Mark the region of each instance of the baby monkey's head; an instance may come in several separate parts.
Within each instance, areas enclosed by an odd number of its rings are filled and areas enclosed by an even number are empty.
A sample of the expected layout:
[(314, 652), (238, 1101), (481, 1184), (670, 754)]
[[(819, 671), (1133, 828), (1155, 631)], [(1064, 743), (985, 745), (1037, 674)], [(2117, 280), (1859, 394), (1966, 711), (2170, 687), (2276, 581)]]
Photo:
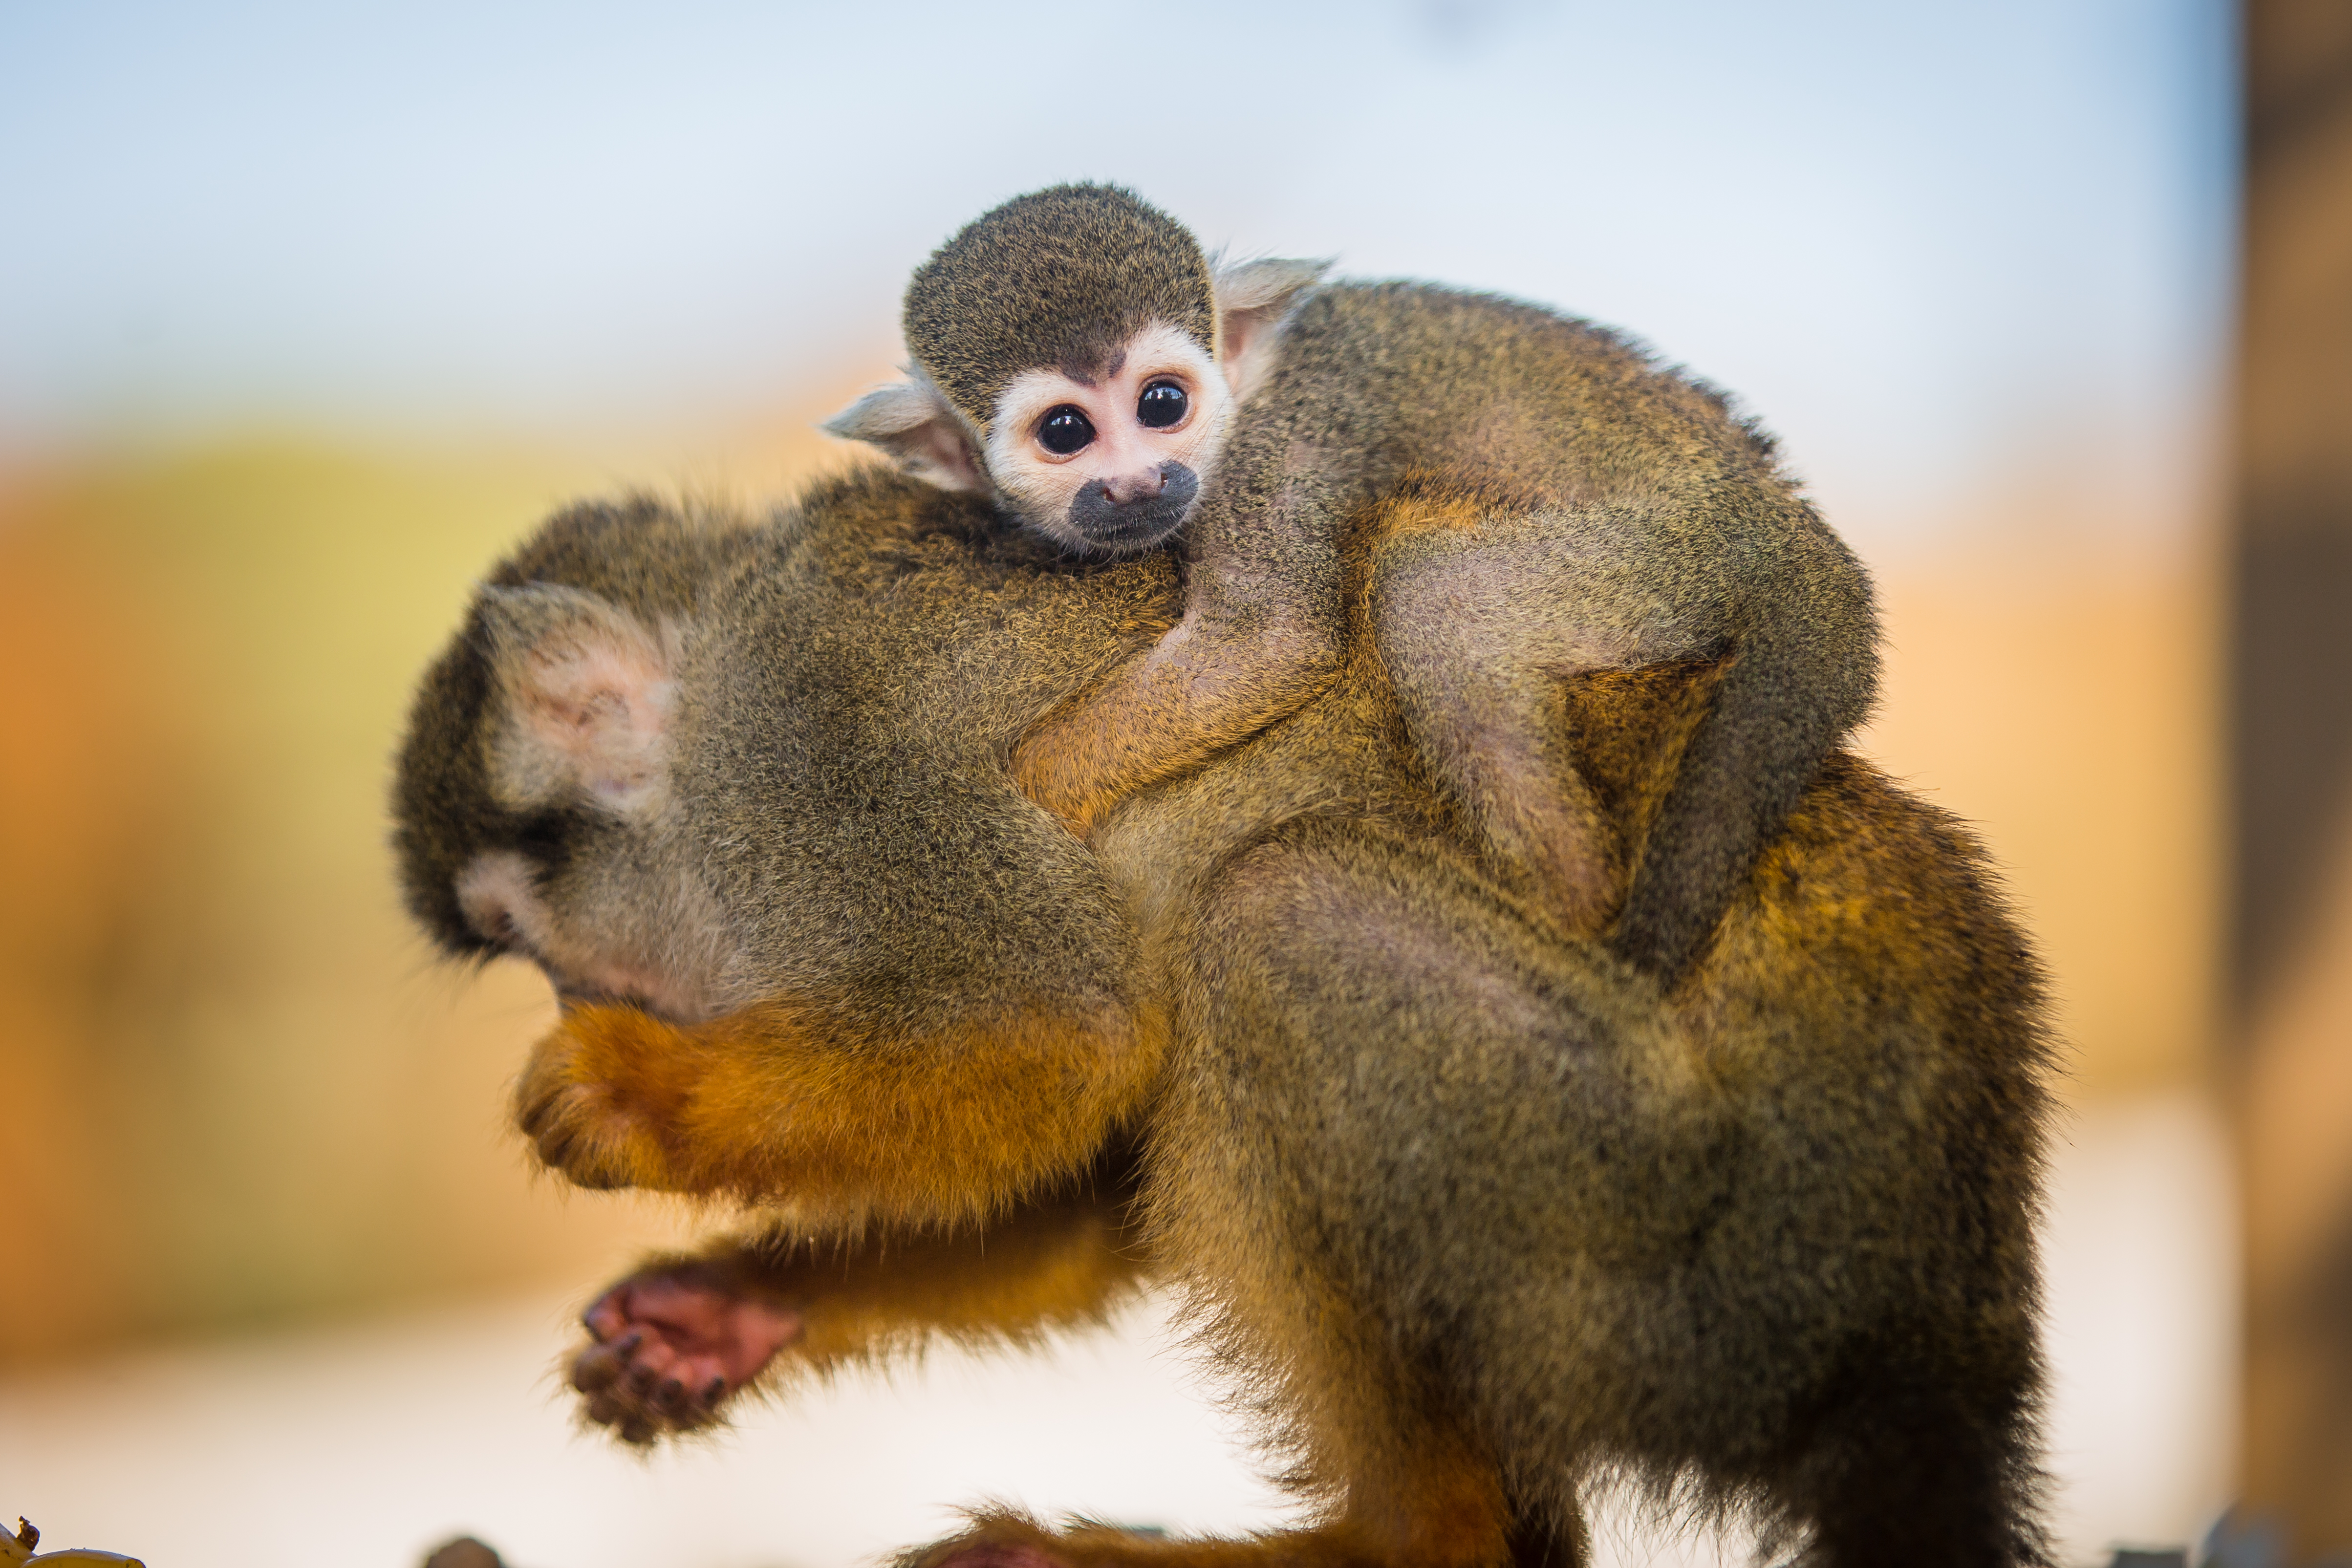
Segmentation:
[(1017, 198), (982, 215), (949, 240), (913, 275), (903, 308), (910, 380), (870, 393), (826, 424), (830, 432), (882, 446), (916, 475), (950, 490), (992, 490), (1034, 528), (1075, 549), (1129, 554), (1160, 544), (1182, 525), (1210, 476), (1234, 414), (1270, 366), (1277, 327), (1325, 268), (1317, 263), (1265, 260), (1216, 271), (1185, 227), (1116, 186), (1062, 185)]

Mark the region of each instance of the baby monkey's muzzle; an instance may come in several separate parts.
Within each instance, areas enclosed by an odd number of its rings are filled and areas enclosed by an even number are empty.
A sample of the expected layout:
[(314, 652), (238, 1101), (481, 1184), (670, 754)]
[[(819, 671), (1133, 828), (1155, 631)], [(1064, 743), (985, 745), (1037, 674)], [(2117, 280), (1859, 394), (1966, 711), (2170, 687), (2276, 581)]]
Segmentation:
[(1171, 460), (1159, 465), (1156, 471), (1160, 483), (1156, 493), (1144, 493), (1141, 486), (1122, 496), (1109, 481), (1095, 480), (1083, 486), (1070, 503), (1067, 514), (1068, 530), (1089, 547), (1112, 554), (1134, 554), (1155, 547), (1172, 536), (1185, 520), (1199, 493), (1199, 479), (1187, 465)]

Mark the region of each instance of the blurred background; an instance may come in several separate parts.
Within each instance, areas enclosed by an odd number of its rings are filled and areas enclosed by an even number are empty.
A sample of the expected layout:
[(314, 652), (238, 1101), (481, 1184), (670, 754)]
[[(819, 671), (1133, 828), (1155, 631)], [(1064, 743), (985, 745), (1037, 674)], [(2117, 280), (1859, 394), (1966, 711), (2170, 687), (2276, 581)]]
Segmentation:
[[(73, 1542), (179, 1563), (402, 1563), (469, 1528), (526, 1568), (835, 1566), (946, 1528), (939, 1505), (993, 1496), (1185, 1530), (1280, 1518), (1150, 1307), (1036, 1364), (938, 1359), (894, 1384), (853, 1380), (725, 1441), (642, 1464), (572, 1434), (546, 1369), (590, 1289), (688, 1217), (534, 1181), (503, 1124), (504, 1086), (552, 1010), (534, 975), (437, 967), (399, 914), (384, 845), (387, 769), (411, 683), (488, 562), (558, 501), (628, 486), (760, 500), (848, 455), (809, 426), (894, 369), (903, 277), (953, 227), (1013, 193), (1076, 176), (1128, 182), (1216, 245), (1505, 290), (1627, 328), (1759, 413), (1884, 590), (1890, 678), (1865, 746), (1916, 789), (1982, 825), (2053, 967), (2072, 1071), (2047, 1222), (2055, 1505), (2068, 1563), (2200, 1539), (2233, 1498), (2290, 1562), (2352, 1549), (2352, 5), (2303, 1), (1998, 0), (1967, 7), (1517, 0), (1097, 6), (135, 4), (0, 6), (0, 1507)], [(1707, 1562), (1741, 1546), (1608, 1515), (1609, 1562)]]

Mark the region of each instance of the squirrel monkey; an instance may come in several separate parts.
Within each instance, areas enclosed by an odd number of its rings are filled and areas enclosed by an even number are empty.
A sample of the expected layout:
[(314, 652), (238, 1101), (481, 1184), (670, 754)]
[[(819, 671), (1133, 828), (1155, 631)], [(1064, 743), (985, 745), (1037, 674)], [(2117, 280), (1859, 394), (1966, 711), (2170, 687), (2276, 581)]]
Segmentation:
[[(1752, 1515), (1775, 1552), (1822, 1568), (2047, 1563), (2037, 1512), (2034, 1205), (2049, 1069), (2037, 967), (1968, 834), (1848, 754), (1832, 752), (1736, 886), (1716, 936), (1673, 991), (1591, 942), (1563, 940), (1468, 847), (1405, 728), (1393, 663), (1370, 635), (1383, 583), (1433, 535), (1464, 528), (1456, 497), (1391, 497), (1346, 540), (1349, 634), (1337, 674), (1293, 716), (1134, 800), (1087, 848), (1015, 789), (1004, 762), (1023, 735), (1167, 633), (1189, 597), (1167, 551), (1076, 565), (990, 502), (872, 467), (815, 486), (763, 526), (636, 502), (559, 516), (492, 574), (417, 696), (396, 783), (397, 840), (409, 905), (448, 953), (536, 960), (565, 1003), (518, 1082), (515, 1114), (542, 1160), (572, 1180), (746, 1201), (744, 1227), (691, 1256), (654, 1259), (597, 1297), (571, 1373), (592, 1418), (638, 1442), (716, 1423), (740, 1391), (942, 1336), (1007, 1343), (1101, 1317), (1149, 1279), (1171, 1289), (1255, 1403), (1265, 1444), (1317, 1509), (1304, 1527), (1245, 1541), (1163, 1541), (994, 1514), (907, 1561), (922, 1568), (1480, 1568), (1587, 1562), (1579, 1488), (1618, 1474), (1672, 1501)], [(1561, 685), (1593, 835), (1622, 878), (1657, 832), (1729, 672), (1725, 659), (1580, 675)]]
[[(1008, 201), (961, 230), (913, 275), (903, 307), (911, 379), (868, 394), (825, 426), (892, 453), (909, 472), (950, 490), (989, 496), (1060, 546), (1096, 556), (1131, 555), (1180, 536), (1188, 566), (1184, 617), (1164, 638), (1024, 738), (1013, 764), (1027, 793), (1085, 833), (1117, 802), (1293, 713), (1335, 677), (1345, 636), (1344, 538), (1379, 498), (1402, 492), (1465, 502), (1394, 567), (1377, 610), (1403, 718), (1475, 842), (1570, 935), (1595, 936), (1669, 983), (1685, 969), (1752, 862), (1832, 747), (1865, 713), (1875, 684), (1875, 626), (1866, 574), (1777, 465), (1769, 441), (1711, 390), (1670, 371), (1606, 329), (1496, 297), (1410, 283), (1319, 283), (1326, 265), (1267, 259), (1214, 270), (1189, 230), (1122, 189), (1080, 183)], [(1579, 673), (1699, 657), (1728, 663), (1629, 887), (1588, 831), (1574, 737), (1559, 726), (1559, 683)]]

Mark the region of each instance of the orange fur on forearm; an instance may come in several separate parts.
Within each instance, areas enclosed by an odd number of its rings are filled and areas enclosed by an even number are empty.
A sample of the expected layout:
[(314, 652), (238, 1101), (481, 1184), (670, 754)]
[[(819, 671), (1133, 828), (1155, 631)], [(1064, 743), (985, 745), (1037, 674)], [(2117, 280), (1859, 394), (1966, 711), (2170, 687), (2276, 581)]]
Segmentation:
[(962, 1021), (916, 1038), (883, 1038), (845, 1009), (772, 1000), (697, 1025), (676, 1025), (623, 1005), (575, 1009), (537, 1048), (518, 1094), (520, 1118), (548, 1146), (541, 1126), (564, 1123), (579, 1155), (553, 1160), (586, 1185), (633, 1186), (688, 1194), (784, 1203), (810, 1217), (954, 1221), (977, 1217), (1085, 1164), (1139, 1095), (1160, 1058), (1166, 1027), (1156, 1013), (1087, 1021), (1039, 1012)]
[(793, 1349), (796, 1363), (815, 1370), (853, 1359), (884, 1356), (934, 1333), (968, 1344), (1033, 1342), (1054, 1331), (1102, 1322), (1139, 1291), (1147, 1255), (1116, 1200), (1073, 1197), (1065, 1205), (1022, 1210), (983, 1228), (898, 1238), (873, 1249), (835, 1255), (820, 1246), (763, 1272), (761, 1287), (803, 1312), (804, 1333)]

